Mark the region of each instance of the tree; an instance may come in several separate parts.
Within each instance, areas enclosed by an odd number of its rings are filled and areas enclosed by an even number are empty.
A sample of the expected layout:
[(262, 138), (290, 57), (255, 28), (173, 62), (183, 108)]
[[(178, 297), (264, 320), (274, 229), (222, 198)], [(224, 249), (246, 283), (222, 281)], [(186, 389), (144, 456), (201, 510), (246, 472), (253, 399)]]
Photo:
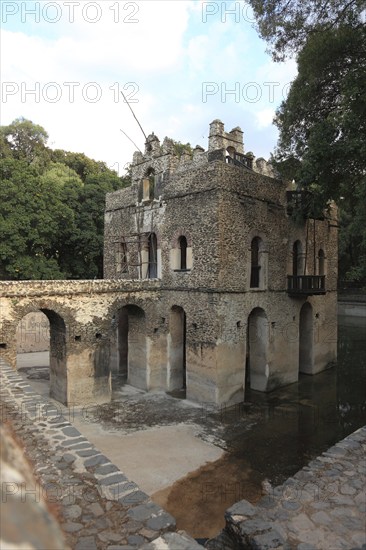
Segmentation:
[(347, 26), (357, 29), (362, 28), (362, 13), (366, 7), (366, 2), (362, 0), (347, 0), (343, 2), (339, 0), (248, 0), (253, 9), (257, 24), (257, 28), (260, 36), (269, 43), (271, 53), (275, 61), (281, 61), (288, 55), (293, 55), (301, 50), (310, 36), (317, 33), (335, 29), (341, 26)]
[(65, 227), (69, 232), (73, 224), (73, 212), (62, 200), (59, 186), (40, 177), (34, 167), (30, 166), (24, 160), (6, 159), (0, 161), (0, 166), (2, 181), (0, 188), (0, 227), (1, 231), (0, 248), (0, 274), (2, 279), (59, 279), (65, 277), (58, 264), (57, 245), (60, 235), (65, 234)]
[(1, 127), (1, 138), (11, 152), (13, 157), (19, 160), (23, 160), (30, 164), (38, 164), (41, 169), (46, 165), (49, 159), (49, 151), (46, 146), (48, 135), (42, 126), (35, 124), (31, 121), (22, 117), (13, 121), (9, 126)]
[(30, 279), (91, 278), (103, 276), (103, 243), (105, 194), (130, 184), (129, 177), (121, 178), (103, 162), (98, 162), (81, 153), (74, 153), (61, 150), (53, 151), (47, 148), (47, 133), (43, 128), (24, 119), (18, 119), (8, 126), (0, 128), (0, 279)]
[(365, 171), (366, 143), (366, 37), (365, 28), (354, 29), (347, 25), (311, 35), (298, 56), (298, 75), (292, 85), (287, 98), (277, 111), (275, 122), (281, 132), (276, 153), (277, 162), (292, 159), (298, 160), (297, 167), (292, 175), (302, 186), (317, 189), (318, 201), (324, 205), (331, 198), (340, 204), (341, 216), (340, 277), (366, 277), (366, 270), (360, 266), (365, 265), (366, 241), (363, 206), (366, 198), (366, 175)]
[(363, 20), (366, 2), (361, 0), (305, 0), (301, 2), (294, 0), (248, 0), (254, 9), (260, 34), (268, 43), (273, 57), (276, 61), (283, 60), (286, 56), (297, 54), (298, 75), (292, 84), (287, 98), (277, 111), (275, 122), (280, 132), (279, 140), (273, 161), (279, 172), (306, 188), (311, 189), (319, 206), (325, 206), (329, 200), (336, 200), (340, 208), (340, 253), (339, 272), (341, 278), (366, 279), (366, 236), (364, 206), (366, 195), (365, 169), (366, 147), (366, 36)]

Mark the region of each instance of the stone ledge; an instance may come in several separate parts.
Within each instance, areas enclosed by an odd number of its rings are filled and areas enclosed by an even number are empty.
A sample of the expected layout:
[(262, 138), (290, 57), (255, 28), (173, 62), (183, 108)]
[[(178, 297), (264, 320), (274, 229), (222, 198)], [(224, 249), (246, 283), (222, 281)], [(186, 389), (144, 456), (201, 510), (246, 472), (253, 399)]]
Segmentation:
[(212, 550), (225, 550), (231, 548), (242, 548), (260, 550), (323, 550), (329, 548), (340, 550), (347, 548), (354, 550), (366, 548), (366, 536), (364, 528), (366, 477), (366, 469), (364, 462), (366, 447), (366, 427), (362, 427), (324, 452), (280, 486), (274, 488), (254, 506), (244, 499), (227, 510), (225, 515), (226, 527), (218, 537), (207, 542), (206, 547)]

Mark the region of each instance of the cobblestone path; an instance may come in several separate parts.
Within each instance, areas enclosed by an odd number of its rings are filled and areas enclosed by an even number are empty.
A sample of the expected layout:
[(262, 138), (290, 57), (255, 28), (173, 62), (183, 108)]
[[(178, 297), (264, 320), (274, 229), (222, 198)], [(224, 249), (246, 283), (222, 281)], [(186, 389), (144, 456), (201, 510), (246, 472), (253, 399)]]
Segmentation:
[[(24, 446), (26, 455), (33, 465), (35, 474), (40, 486), (30, 488), (28, 498), (36, 498), (37, 490), (52, 505), (57, 515), (68, 546), (67, 550), (126, 550), (140, 548), (173, 548), (187, 550), (203, 548), (185, 533), (175, 533), (175, 519), (155, 503), (102, 454), (63, 417), (51, 401), (37, 395), (28, 384), (0, 358), (0, 396), (2, 421), (9, 423)], [(19, 493), (19, 514), (21, 515), (23, 500)]]

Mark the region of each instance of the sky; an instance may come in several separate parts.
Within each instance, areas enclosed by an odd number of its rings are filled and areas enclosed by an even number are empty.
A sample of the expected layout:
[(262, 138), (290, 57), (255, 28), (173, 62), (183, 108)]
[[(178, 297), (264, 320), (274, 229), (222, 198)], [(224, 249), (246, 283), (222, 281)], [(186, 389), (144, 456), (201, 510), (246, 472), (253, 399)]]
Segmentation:
[(1, 124), (5, 125), (22, 116), (44, 127), (49, 135), (48, 146), (84, 154), (96, 160), (103, 161), (122, 175), (135, 150), (144, 148), (144, 137), (126, 102), (132, 107), (146, 135), (154, 132), (162, 142), (165, 136), (193, 146), (200, 145), (207, 150), (209, 123), (218, 118), (224, 122), (226, 132), (239, 125), (243, 131), (245, 150), (268, 159), (277, 142), (278, 132), (272, 122), (275, 111), (285, 97), (290, 83), (296, 76), (295, 60), (275, 64), (266, 50), (266, 43), (258, 37), (252, 12), (246, 2), (189, 0), (99, 1), (1, 1)]

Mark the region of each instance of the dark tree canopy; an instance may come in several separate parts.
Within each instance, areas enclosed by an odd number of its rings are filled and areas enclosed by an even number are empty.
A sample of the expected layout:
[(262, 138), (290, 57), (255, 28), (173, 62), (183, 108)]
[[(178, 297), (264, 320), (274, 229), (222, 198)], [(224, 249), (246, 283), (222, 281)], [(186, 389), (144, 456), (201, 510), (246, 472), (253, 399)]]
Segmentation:
[(287, 98), (278, 109), (275, 122), (281, 132), (276, 154), (277, 161), (285, 162), (293, 168), (292, 175), (300, 185), (311, 187), (321, 205), (332, 199), (340, 206), (340, 277), (359, 280), (366, 279), (366, 228), (365, 221), (366, 185), (366, 32), (364, 26), (356, 29), (349, 26), (341, 27), (310, 35), (298, 56), (298, 75), (292, 85)]
[(273, 162), (283, 177), (296, 180), (298, 184), (311, 189), (318, 207), (324, 207), (329, 200), (336, 200), (339, 206), (340, 218), (339, 248), (340, 256), (339, 269), (340, 277), (366, 281), (366, 217), (364, 205), (366, 201), (366, 42), (365, 18), (366, 2), (362, 0), (248, 0), (255, 13), (260, 36), (266, 40), (275, 61), (282, 61), (286, 56), (296, 54), (298, 65), (298, 75), (292, 84), (287, 98), (277, 110), (275, 122), (280, 132), (278, 145), (274, 155)]
[(362, 13), (366, 8), (366, 0), (248, 0), (253, 9), (256, 18), (259, 35), (268, 42), (270, 51), (274, 59), (278, 61), (289, 55), (299, 52), (306, 42), (309, 36), (316, 33), (334, 29), (344, 25), (356, 28), (362, 28)]

